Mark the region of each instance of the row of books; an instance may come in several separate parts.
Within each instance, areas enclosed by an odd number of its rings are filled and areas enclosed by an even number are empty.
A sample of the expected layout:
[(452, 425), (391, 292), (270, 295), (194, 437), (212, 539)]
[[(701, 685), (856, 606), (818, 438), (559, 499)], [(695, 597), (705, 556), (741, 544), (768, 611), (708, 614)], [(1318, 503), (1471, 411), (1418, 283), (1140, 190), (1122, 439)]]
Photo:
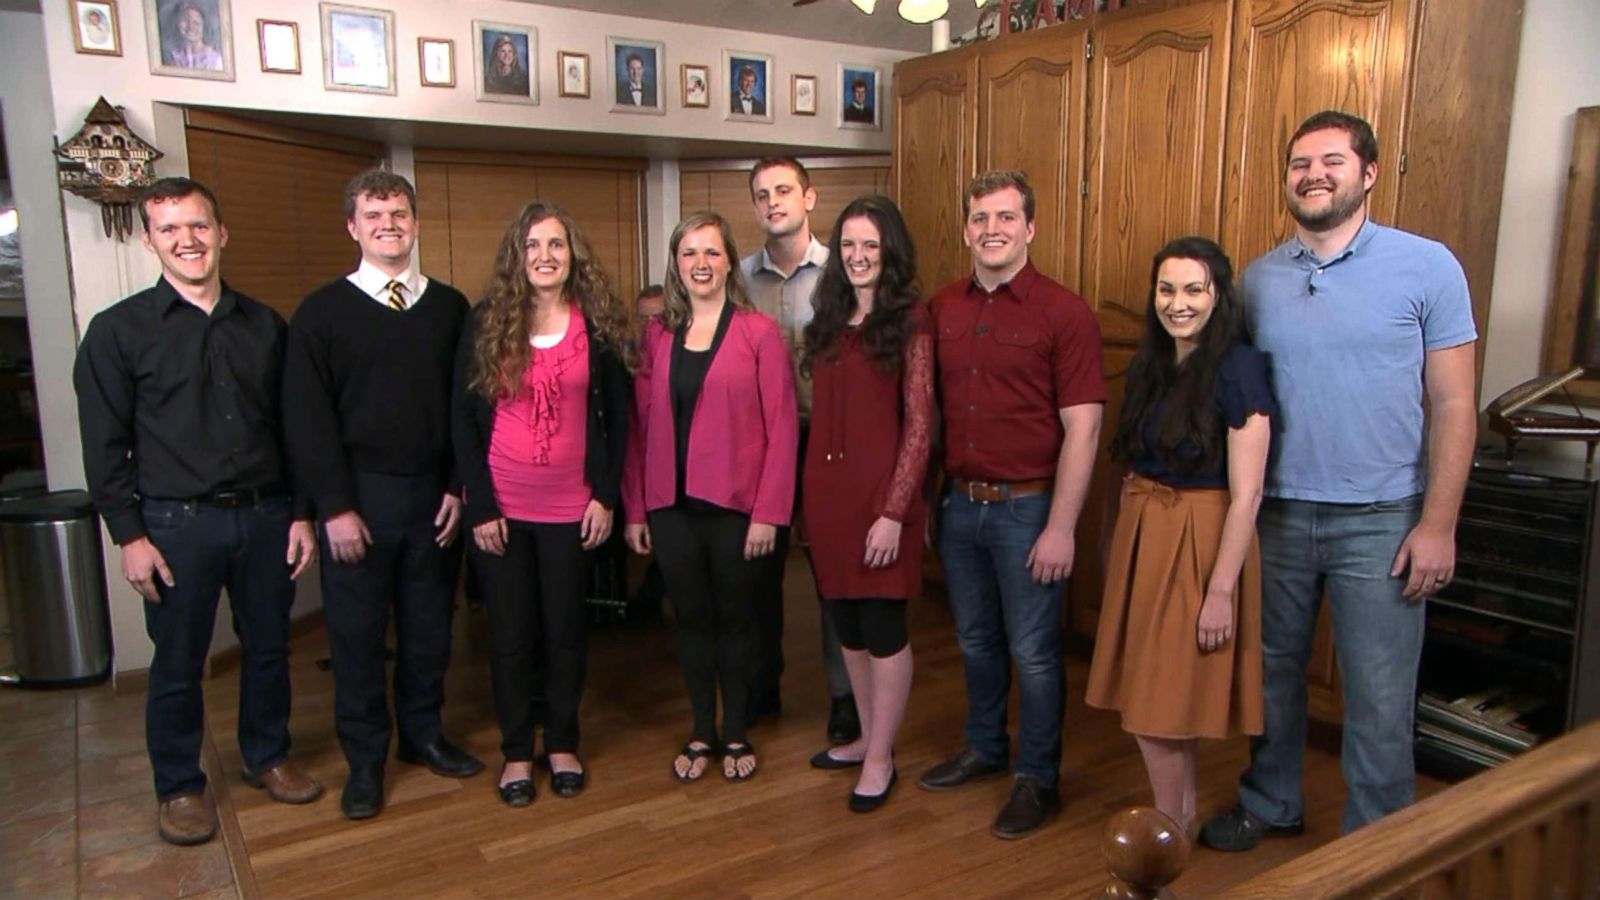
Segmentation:
[(1443, 750), (1485, 766), (1493, 766), (1527, 750), (1539, 742), (1541, 737), (1530, 724), (1546, 706), (1546, 699), (1537, 695), (1500, 686), (1453, 698), (1431, 691), (1422, 692), (1418, 707), (1417, 728), (1419, 743)]

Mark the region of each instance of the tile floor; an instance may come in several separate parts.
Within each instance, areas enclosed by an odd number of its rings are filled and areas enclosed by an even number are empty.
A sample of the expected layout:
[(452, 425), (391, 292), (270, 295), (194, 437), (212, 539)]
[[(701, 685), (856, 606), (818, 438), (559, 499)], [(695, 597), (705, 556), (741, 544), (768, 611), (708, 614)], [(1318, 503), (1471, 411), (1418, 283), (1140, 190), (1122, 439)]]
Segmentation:
[[(143, 692), (119, 696), (104, 685), (76, 690), (30, 690), (0, 687), (0, 898), (238, 898), (238, 892), (222, 838), (199, 847), (181, 848), (162, 843), (154, 827), (155, 806), (143, 739)], [(10, 640), (0, 638), (0, 665), (10, 664)]]

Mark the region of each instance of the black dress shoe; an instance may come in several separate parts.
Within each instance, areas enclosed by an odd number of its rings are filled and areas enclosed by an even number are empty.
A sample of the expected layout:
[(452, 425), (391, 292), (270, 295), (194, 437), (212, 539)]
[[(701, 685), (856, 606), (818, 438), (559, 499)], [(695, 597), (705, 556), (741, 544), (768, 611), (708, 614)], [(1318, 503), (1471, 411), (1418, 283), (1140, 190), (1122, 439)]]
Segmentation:
[(892, 770), (889, 782), (881, 793), (873, 795), (863, 794), (852, 791), (849, 797), (848, 804), (850, 811), (857, 813), (866, 813), (871, 812), (883, 806), (886, 802), (898, 779), (897, 770)]
[(1273, 825), (1256, 816), (1238, 804), (1232, 809), (1206, 822), (1200, 830), (1198, 837), (1200, 843), (1217, 850), (1228, 852), (1239, 852), (1252, 849), (1262, 837), (1290, 837), (1302, 834), (1304, 830), (1303, 822), (1286, 825)]
[(341, 796), (341, 811), (346, 818), (353, 820), (367, 819), (376, 816), (383, 808), (383, 771), (381, 767), (363, 767), (352, 770)]
[(822, 750), (813, 755), (810, 759), (810, 766), (815, 769), (826, 770), (838, 770), (858, 767), (863, 764), (863, 759), (844, 759), (833, 756), (829, 750)]
[(963, 748), (960, 752), (926, 771), (919, 779), (918, 786), (931, 791), (941, 791), (953, 789), (973, 780), (998, 775), (1006, 770), (1006, 762), (992, 762), (983, 758), (970, 748)]
[(446, 739), (442, 737), (433, 743), (419, 750), (402, 743), (397, 748), (397, 759), (408, 764), (426, 765), (434, 774), (444, 777), (461, 778), (473, 776), (484, 770), (484, 763)]
[(586, 771), (551, 771), (551, 790), (557, 797), (568, 798), (575, 797), (583, 791), (586, 783)]
[(861, 733), (861, 727), (853, 695), (848, 694), (832, 699), (828, 724), (828, 740), (836, 746), (849, 743), (858, 739)]
[(1007, 840), (1021, 838), (1037, 830), (1049, 821), (1059, 808), (1059, 790), (1054, 787), (1046, 787), (1029, 775), (1018, 775), (1010, 796), (998, 815), (990, 833)]

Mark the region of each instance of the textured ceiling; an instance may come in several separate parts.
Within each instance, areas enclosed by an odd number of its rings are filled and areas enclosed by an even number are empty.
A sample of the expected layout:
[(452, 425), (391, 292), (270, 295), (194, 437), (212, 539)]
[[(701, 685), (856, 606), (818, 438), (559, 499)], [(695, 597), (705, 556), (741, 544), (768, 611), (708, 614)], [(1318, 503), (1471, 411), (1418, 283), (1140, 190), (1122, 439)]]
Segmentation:
[[(820, 0), (804, 7), (794, 7), (791, 0), (525, 0), (542, 5), (689, 24), (711, 26), (860, 45), (925, 52), (930, 48), (930, 26), (909, 24), (895, 13), (899, 0), (878, 0), (876, 12), (868, 17), (847, 0)], [(973, 0), (950, 0), (951, 34), (960, 35), (976, 27), (979, 12)]]

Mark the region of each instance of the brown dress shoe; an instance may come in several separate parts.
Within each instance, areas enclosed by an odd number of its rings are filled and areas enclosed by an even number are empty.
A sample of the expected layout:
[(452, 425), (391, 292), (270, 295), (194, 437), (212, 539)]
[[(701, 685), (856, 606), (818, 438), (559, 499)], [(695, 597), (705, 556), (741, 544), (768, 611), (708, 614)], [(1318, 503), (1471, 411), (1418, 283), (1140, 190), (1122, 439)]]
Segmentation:
[(241, 778), (247, 784), (258, 789), (265, 789), (274, 801), (289, 804), (306, 804), (318, 799), (324, 792), (323, 786), (292, 761), (286, 760), (258, 775), (247, 770), (241, 772)]
[(1005, 761), (993, 762), (986, 760), (969, 747), (965, 747), (955, 755), (929, 769), (919, 778), (918, 785), (925, 790), (936, 791), (950, 790), (973, 780), (994, 776), (1004, 772), (1007, 767)]
[(169, 843), (182, 846), (202, 844), (212, 839), (216, 833), (217, 821), (214, 807), (209, 796), (205, 794), (190, 794), (178, 796), (160, 803), (158, 810), (158, 830), (162, 838)]
[(1004, 839), (1016, 839), (1032, 833), (1052, 819), (1060, 806), (1059, 793), (1057, 787), (1046, 787), (1029, 775), (1018, 775), (1007, 803), (1001, 809), (991, 829), (992, 835)]

